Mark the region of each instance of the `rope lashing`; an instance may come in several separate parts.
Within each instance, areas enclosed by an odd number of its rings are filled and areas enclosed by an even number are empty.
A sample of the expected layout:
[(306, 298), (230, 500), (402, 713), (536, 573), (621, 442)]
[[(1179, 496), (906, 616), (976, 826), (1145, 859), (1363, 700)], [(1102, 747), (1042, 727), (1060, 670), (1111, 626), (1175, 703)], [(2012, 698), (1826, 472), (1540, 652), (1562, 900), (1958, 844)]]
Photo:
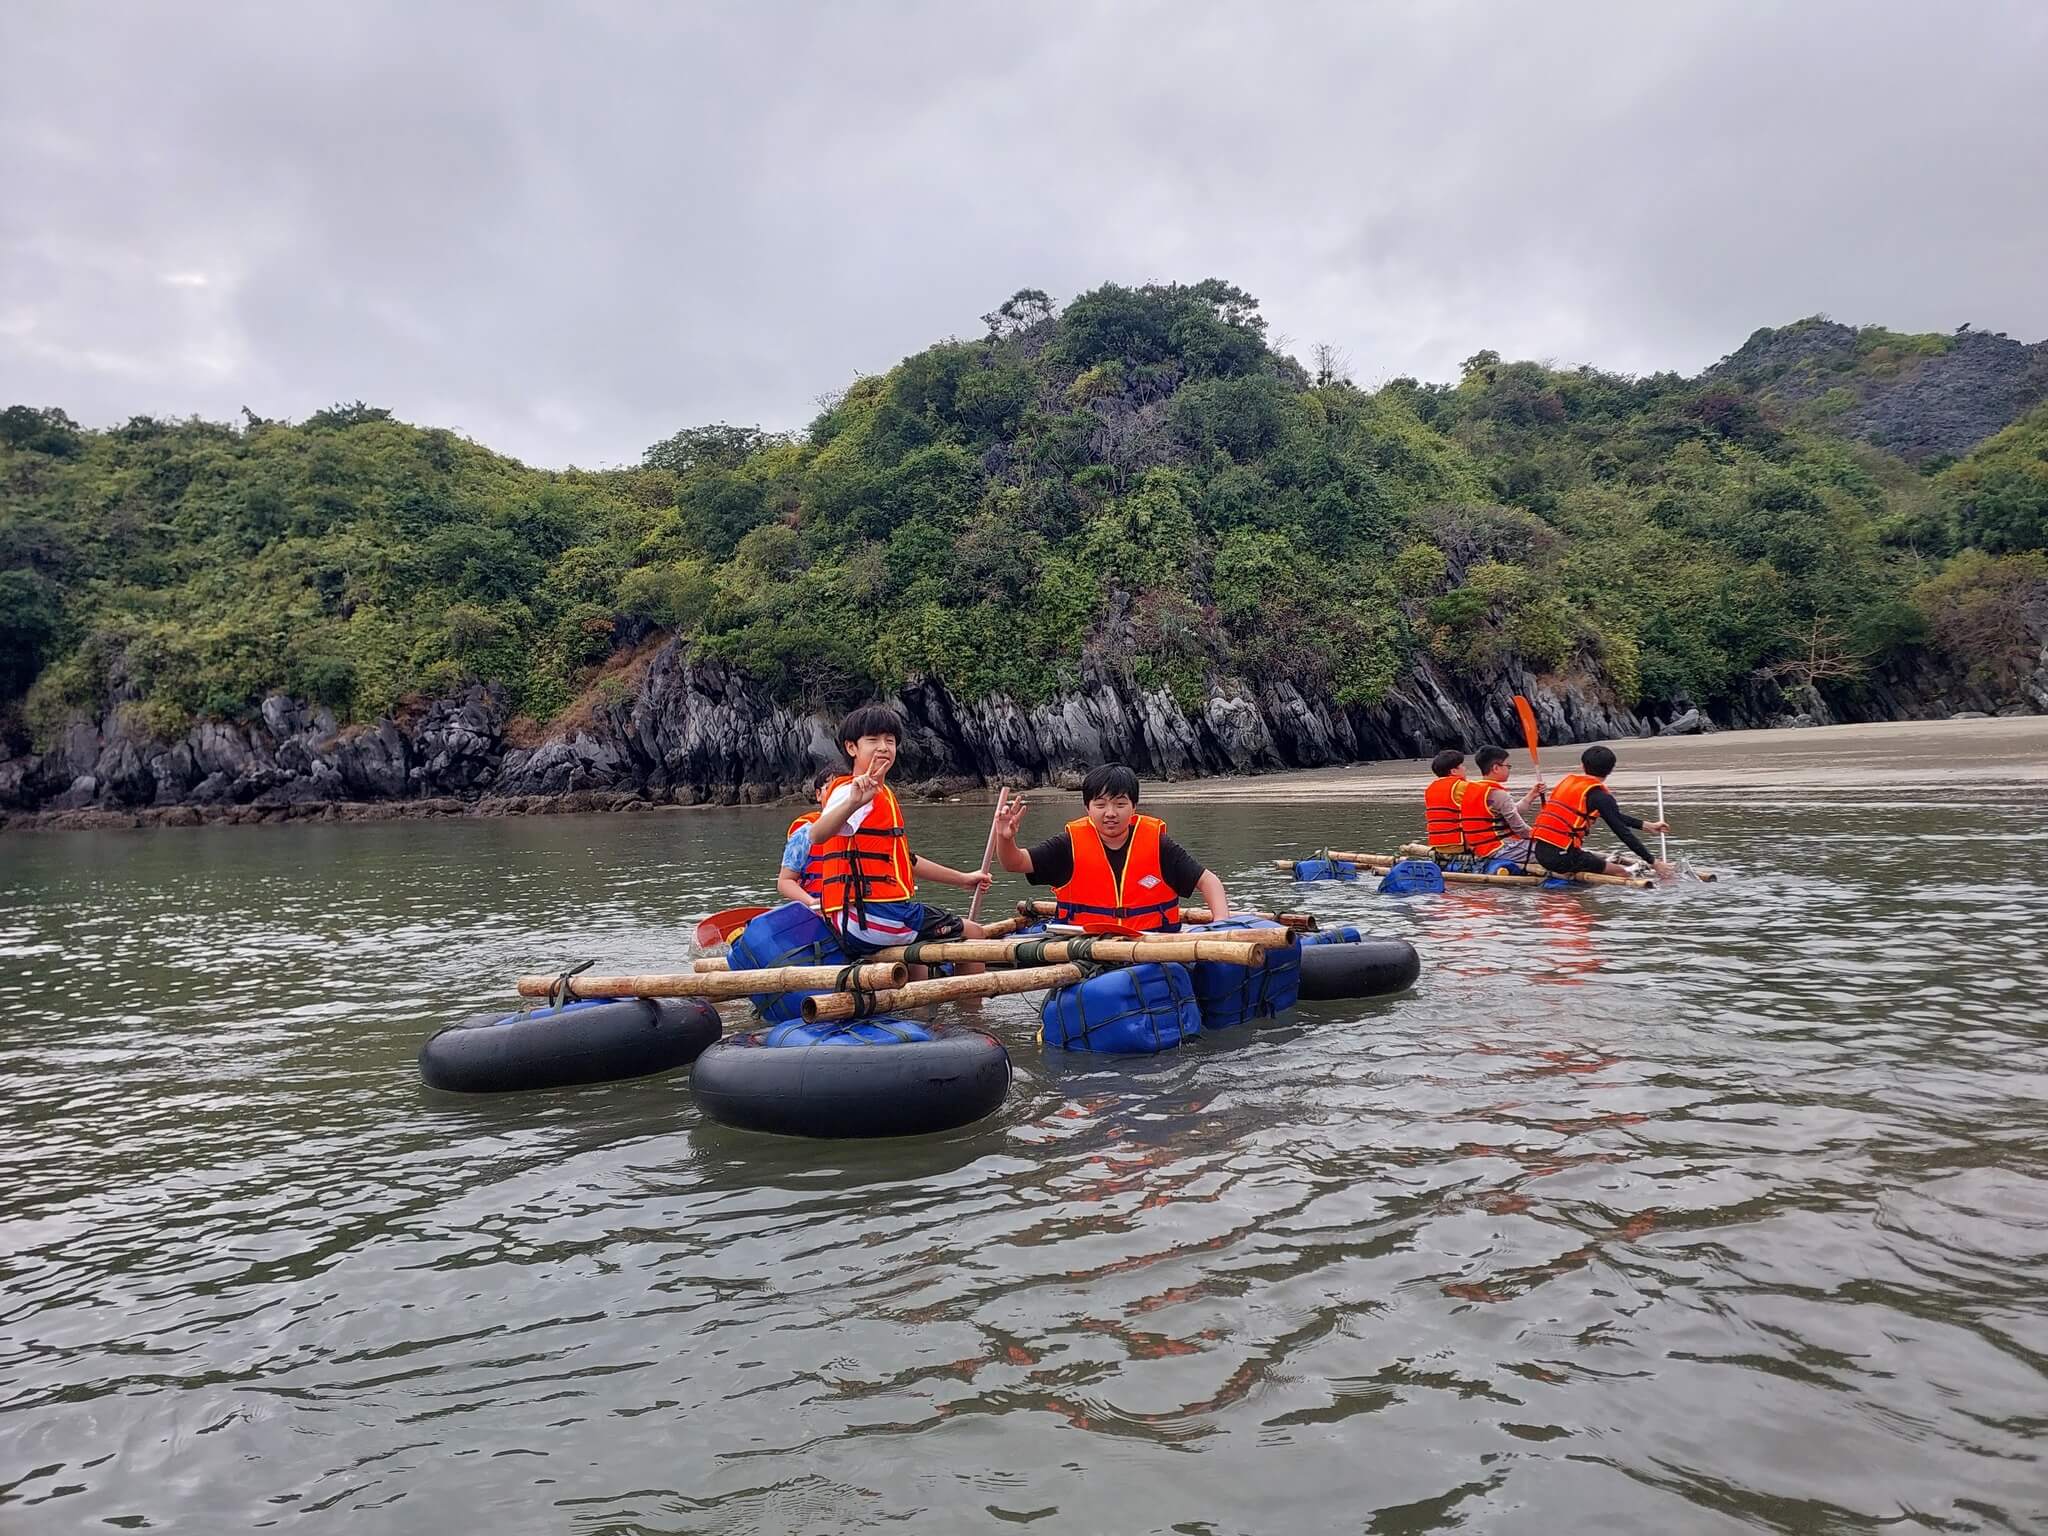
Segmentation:
[(853, 999), (853, 1021), (871, 1017), (877, 1010), (877, 992), (863, 982), (863, 967), (857, 963), (845, 966), (840, 972), (835, 982), (835, 990), (845, 992)]
[(570, 999), (570, 979), (594, 965), (594, 960), (586, 960), (580, 964), (557, 973), (551, 982), (547, 997), (549, 1007), (554, 1010), (565, 1006)]

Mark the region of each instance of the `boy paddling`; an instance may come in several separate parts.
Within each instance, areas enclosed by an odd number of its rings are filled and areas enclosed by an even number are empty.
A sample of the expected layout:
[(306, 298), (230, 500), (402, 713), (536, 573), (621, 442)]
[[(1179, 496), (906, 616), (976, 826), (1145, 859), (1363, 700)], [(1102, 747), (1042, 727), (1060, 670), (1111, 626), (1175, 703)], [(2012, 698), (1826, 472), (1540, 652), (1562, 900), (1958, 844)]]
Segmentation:
[(992, 883), (992, 875), (956, 870), (911, 852), (900, 804), (885, 782), (895, 762), (901, 723), (887, 706), (869, 704), (850, 713), (838, 733), (853, 770), (830, 781), (814, 834), (838, 816), (843, 824), (829, 837), (814, 837), (811, 857), (823, 874), (818, 907), (852, 959), (879, 949), (918, 941), (984, 937), (981, 925), (915, 899), (918, 878), (969, 889)]
[(1605, 746), (1592, 746), (1581, 753), (1581, 771), (1564, 775), (1537, 816), (1531, 832), (1533, 851), (1539, 864), (1551, 874), (1591, 873), (1628, 874), (1626, 865), (1587, 851), (1582, 844), (1596, 816), (1604, 821), (1615, 836), (1662, 877), (1671, 877), (1674, 868), (1666, 861), (1655, 859), (1633, 832), (1640, 830), (1665, 834), (1670, 826), (1664, 821), (1644, 821), (1625, 814), (1604, 781), (1617, 764), (1614, 752)]
[(1480, 777), (1466, 779), (1456, 793), (1464, 842), (1474, 858), (1483, 861), (1502, 860), (1522, 867), (1530, 863), (1530, 827), (1525, 818), (1534, 813), (1544, 794), (1545, 786), (1541, 778), (1517, 801), (1505, 787), (1512, 771), (1507, 750), (1490, 744), (1480, 749), (1474, 759)]
[(995, 819), (996, 855), (1004, 870), (1025, 875), (1035, 884), (1054, 888), (1055, 920), (1091, 931), (1121, 928), (1144, 932), (1172, 930), (1181, 925), (1180, 901), (1199, 891), (1216, 920), (1230, 916), (1229, 900), (1220, 879), (1167, 835), (1164, 821), (1137, 813), (1140, 786), (1134, 771), (1116, 763), (1091, 770), (1081, 785), (1086, 815), (1028, 850), (1020, 847), (1015, 837), (1028, 805), (1020, 796)]

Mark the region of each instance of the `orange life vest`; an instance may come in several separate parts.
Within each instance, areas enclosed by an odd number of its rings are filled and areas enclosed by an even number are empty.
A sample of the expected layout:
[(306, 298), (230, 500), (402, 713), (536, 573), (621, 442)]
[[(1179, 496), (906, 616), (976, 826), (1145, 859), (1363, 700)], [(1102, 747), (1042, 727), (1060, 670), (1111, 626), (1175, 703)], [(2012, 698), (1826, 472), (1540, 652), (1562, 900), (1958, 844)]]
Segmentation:
[(1073, 873), (1068, 882), (1055, 888), (1055, 921), (1075, 924), (1089, 931), (1117, 925), (1145, 932), (1178, 927), (1181, 921), (1179, 898), (1165, 879), (1161, 864), (1161, 847), (1166, 828), (1162, 819), (1140, 815), (1134, 818), (1120, 879), (1112, 869), (1107, 852), (1092, 822), (1084, 818), (1069, 823), (1066, 828), (1073, 854)]
[(1560, 849), (1575, 849), (1582, 846), (1594, 815), (1587, 803), (1591, 792), (1604, 786), (1602, 780), (1580, 772), (1567, 773), (1551, 791), (1532, 826), (1532, 835), (1535, 840)]
[[(813, 846), (806, 866), (799, 876), (801, 888), (814, 899), (821, 897), (823, 885), (823, 868), (816, 847)], [(795, 835), (799, 828), (816, 823), (822, 813), (817, 809), (794, 818), (785, 835), (786, 839)]]
[[(850, 906), (857, 912), (868, 903), (905, 901), (915, 894), (913, 864), (900, 807), (892, 790), (882, 785), (867, 807), (861, 826), (844, 828), (841, 833), (813, 847), (812, 861), (821, 871), (820, 905), (825, 914), (836, 914)], [(833, 779), (828, 787), (826, 801), (853, 777), (850, 773)]]
[(1463, 838), (1473, 855), (1481, 859), (1490, 858), (1504, 845), (1510, 829), (1507, 823), (1489, 808), (1488, 801), (1493, 790), (1505, 787), (1488, 777), (1465, 780), (1465, 786), (1458, 794)]
[(1461, 811), (1458, 799), (1460, 787), (1468, 781), (1461, 770), (1433, 779), (1426, 789), (1424, 795), (1426, 837), (1430, 848), (1456, 852), (1464, 849), (1465, 841)]

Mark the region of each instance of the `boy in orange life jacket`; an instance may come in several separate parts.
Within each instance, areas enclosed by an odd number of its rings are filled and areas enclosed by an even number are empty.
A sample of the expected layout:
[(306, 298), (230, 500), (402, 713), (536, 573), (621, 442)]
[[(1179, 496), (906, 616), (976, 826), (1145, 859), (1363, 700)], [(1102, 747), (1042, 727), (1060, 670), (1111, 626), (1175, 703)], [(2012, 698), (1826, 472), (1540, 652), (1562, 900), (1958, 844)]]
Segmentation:
[[(829, 783), (817, 830), (839, 816), (844, 822), (831, 836), (814, 838), (812, 855), (824, 873), (818, 907), (853, 959), (878, 949), (917, 941), (983, 937), (980, 925), (914, 899), (918, 878), (971, 889), (992, 883), (992, 876), (944, 866), (911, 851), (900, 805), (885, 780), (895, 764), (901, 721), (887, 705), (864, 705), (842, 721), (839, 737), (853, 768)], [(959, 967), (963, 971), (983, 969), (977, 965)]]
[(1459, 802), (1466, 776), (1463, 769), (1464, 752), (1454, 749), (1447, 749), (1438, 753), (1431, 761), (1432, 780), (1424, 791), (1425, 827), (1426, 838), (1431, 850), (1445, 854), (1464, 853), (1466, 845)]
[(1218, 920), (1231, 914), (1222, 881), (1165, 834), (1165, 822), (1138, 814), (1139, 780), (1129, 767), (1112, 763), (1088, 773), (1081, 790), (1087, 816), (1027, 850), (1018, 847), (1015, 836), (1027, 807), (1022, 797), (1010, 803), (996, 822), (996, 854), (1005, 870), (1026, 875), (1034, 884), (1053, 886), (1057, 908), (1055, 920), (1097, 930), (1116, 925), (1145, 932), (1179, 927), (1179, 900), (1199, 891)]
[(1585, 850), (1583, 841), (1597, 815), (1619, 839), (1664, 878), (1674, 872), (1667, 862), (1654, 859), (1632, 829), (1661, 833), (1669, 831), (1668, 822), (1639, 820), (1624, 813), (1603, 781), (1616, 765), (1615, 752), (1604, 746), (1592, 746), (1581, 754), (1581, 772), (1564, 775), (1539, 813), (1532, 828), (1532, 848), (1540, 865), (1549, 873), (1627, 873), (1626, 866)]
[(847, 804), (832, 822), (824, 823), (821, 816), (827, 786), (838, 776), (835, 769), (821, 769), (812, 777), (811, 794), (818, 808), (797, 817), (788, 830), (778, 872), (777, 893), (785, 900), (818, 908), (823, 886), (823, 868), (813, 852), (814, 845), (835, 834), (844, 824), (845, 816), (874, 799), (874, 782), (868, 780), (865, 795)]
[(1457, 796), (1465, 842), (1474, 857), (1484, 860), (1501, 860), (1525, 867), (1530, 861), (1530, 828), (1526, 820), (1542, 799), (1546, 785), (1541, 778), (1517, 801), (1505, 787), (1511, 772), (1508, 753), (1499, 746), (1489, 745), (1480, 749), (1473, 760), (1480, 776), (1466, 779)]

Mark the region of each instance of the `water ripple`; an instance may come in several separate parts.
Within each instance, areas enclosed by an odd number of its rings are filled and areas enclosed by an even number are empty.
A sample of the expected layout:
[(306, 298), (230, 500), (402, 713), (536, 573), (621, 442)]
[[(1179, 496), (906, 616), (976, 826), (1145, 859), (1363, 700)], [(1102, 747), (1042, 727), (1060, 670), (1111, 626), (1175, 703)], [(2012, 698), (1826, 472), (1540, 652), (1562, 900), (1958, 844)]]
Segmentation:
[[(0, 1269), (0, 1525), (12, 1533), (114, 1528), (585, 1531), (1046, 1527), (1112, 1530), (1431, 1529), (2048, 1529), (2048, 1051), (2033, 1003), (2048, 986), (2041, 835), (1997, 795), (1946, 808), (1874, 793), (1799, 815), (1737, 791), (1688, 810), (1689, 853), (1731, 877), (1647, 894), (1479, 892), (1397, 902), (1358, 887), (1286, 887), (1265, 866), (1275, 850), (1398, 838), (1388, 807), (1176, 806), (1175, 828), (1240, 890), (1414, 939), (1429, 967), (1408, 998), (1315, 1008), (1148, 1062), (1048, 1055), (1031, 1045), (1028, 1003), (991, 1003), (984, 1021), (1015, 1044), (1012, 1101), (981, 1127), (903, 1145), (787, 1144), (703, 1122), (679, 1078), (468, 1103), (421, 1090), (411, 1059), (435, 1023), (504, 1002), (507, 976), (589, 956), (636, 971), (678, 965), (700, 912), (757, 895), (778, 812), (16, 838), (0, 871), (0, 1144), (10, 1175)], [(932, 847), (979, 849), (981, 810), (930, 808)]]

